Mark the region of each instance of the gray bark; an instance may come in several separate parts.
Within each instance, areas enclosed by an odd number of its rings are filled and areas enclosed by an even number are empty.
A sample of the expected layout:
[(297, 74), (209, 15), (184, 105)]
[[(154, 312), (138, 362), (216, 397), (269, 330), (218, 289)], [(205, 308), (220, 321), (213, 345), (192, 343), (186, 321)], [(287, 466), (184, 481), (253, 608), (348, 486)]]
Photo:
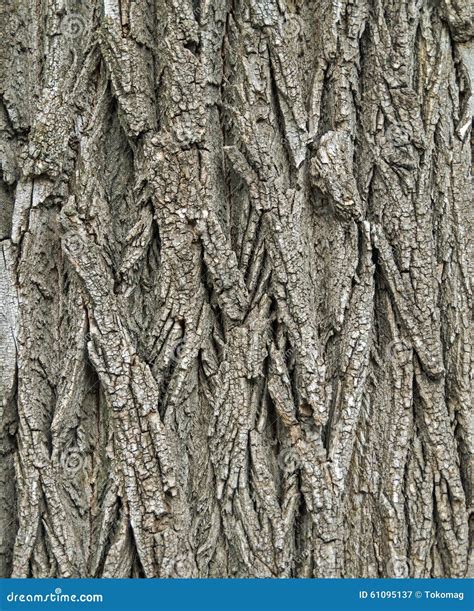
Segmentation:
[(469, 572), (469, 516), (472, 509), (471, 329), (470, 246), (472, 238), (471, 128), (472, 4), (469, 0), (47, 0), (5, 0), (0, 10), (2, 175), (0, 223), (1, 359), (0, 571), (3, 576), (60, 577), (462, 577)]

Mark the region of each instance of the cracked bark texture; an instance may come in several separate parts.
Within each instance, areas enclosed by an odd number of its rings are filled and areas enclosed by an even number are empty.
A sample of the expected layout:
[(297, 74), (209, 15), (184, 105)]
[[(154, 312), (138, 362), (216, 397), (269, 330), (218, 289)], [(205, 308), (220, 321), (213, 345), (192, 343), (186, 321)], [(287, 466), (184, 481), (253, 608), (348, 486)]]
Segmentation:
[(469, 515), (473, 508), (470, 327), (472, 258), (471, 103), (473, 4), (468, 0), (44, 0), (5, 0), (0, 8), (1, 98), (1, 366), (0, 571), (4, 577), (459, 577), (469, 574)]

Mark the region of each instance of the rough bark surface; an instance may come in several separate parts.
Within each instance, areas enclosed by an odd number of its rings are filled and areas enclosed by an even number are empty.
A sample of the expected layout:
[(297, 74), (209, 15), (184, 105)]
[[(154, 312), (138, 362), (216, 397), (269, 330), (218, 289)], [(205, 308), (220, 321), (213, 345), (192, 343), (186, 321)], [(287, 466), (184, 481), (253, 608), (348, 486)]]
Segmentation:
[(469, 515), (473, 508), (470, 327), (472, 258), (471, 91), (473, 4), (466, 0), (4, 0), (0, 9), (1, 238), (0, 279), (1, 300), (0, 571), (2, 576), (58, 577), (461, 577), (469, 573)]

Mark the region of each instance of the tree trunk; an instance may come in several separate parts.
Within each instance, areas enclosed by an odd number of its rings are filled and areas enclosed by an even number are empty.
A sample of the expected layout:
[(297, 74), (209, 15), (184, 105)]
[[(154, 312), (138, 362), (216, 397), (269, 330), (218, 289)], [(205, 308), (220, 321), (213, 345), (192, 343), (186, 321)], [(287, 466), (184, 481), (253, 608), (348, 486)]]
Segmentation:
[(470, 0), (95, 0), (7, 0), (0, 11), (2, 164), (0, 285), (3, 304), (0, 328), (2, 409), (0, 490), (1, 575), (23, 577), (462, 577), (468, 572), (473, 443), (470, 415), (471, 386), (469, 259), (471, 183), (469, 50), (474, 33)]

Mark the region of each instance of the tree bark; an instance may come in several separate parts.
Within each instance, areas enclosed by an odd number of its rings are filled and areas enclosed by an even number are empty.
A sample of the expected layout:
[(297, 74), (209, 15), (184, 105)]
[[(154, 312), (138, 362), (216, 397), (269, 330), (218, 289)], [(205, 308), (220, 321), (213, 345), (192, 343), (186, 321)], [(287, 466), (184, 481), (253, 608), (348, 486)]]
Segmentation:
[(0, 567), (3, 577), (463, 577), (469, 570), (469, 514), (472, 509), (471, 306), (469, 245), (472, 239), (471, 127), (472, 3), (466, 0), (98, 0), (7, 0), (0, 11), (2, 168), (0, 285), (2, 300), (0, 328), (1, 380)]

